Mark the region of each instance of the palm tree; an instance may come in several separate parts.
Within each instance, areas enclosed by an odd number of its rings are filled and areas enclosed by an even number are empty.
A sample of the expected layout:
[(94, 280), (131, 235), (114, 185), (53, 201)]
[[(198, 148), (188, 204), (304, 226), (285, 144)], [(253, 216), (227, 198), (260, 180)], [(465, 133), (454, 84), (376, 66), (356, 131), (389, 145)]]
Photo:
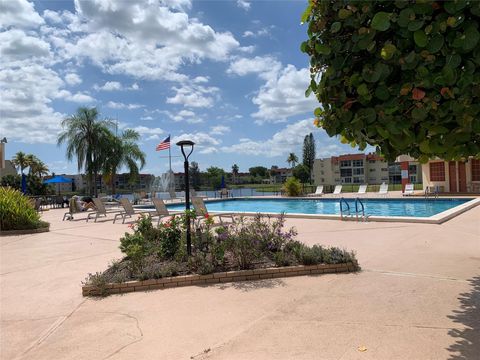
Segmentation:
[(291, 167), (291, 168), (295, 167), (295, 164), (299, 162), (298, 157), (294, 154), (296, 153), (290, 153), (287, 159), (287, 164), (288, 162)]
[(236, 179), (239, 172), (239, 168), (237, 164), (234, 164), (232, 167), (233, 183), (236, 184)]
[(106, 138), (103, 145), (104, 149), (102, 156), (103, 174), (109, 180), (113, 195), (115, 192), (115, 179), (118, 170), (124, 166), (128, 168), (132, 181), (138, 174), (140, 169), (144, 168), (146, 155), (140, 149), (136, 142), (140, 139), (139, 133), (131, 129), (126, 129), (119, 137), (111, 134)]
[(15, 155), (12, 159), (12, 163), (17, 167), (20, 169), (20, 173), (22, 174), (24, 169), (28, 167), (29, 165), (29, 155), (28, 155), (23, 152), (20, 151), (15, 154)]
[[(109, 129), (113, 124), (110, 120), (98, 120), (99, 113), (96, 108), (90, 108), (82, 107), (77, 110), (76, 114), (69, 116), (62, 121), (62, 126), (64, 130), (59, 134), (57, 142), (58, 146), (64, 143), (67, 145), (66, 154), (67, 159), (71, 161), (76, 156), (79, 171), (85, 169), (87, 176), (87, 182), (90, 195), (97, 194), (96, 179), (101, 166), (100, 161), (102, 151), (101, 146), (105, 138), (109, 137), (111, 133)], [(92, 180), (95, 175), (95, 182)]]
[(49, 171), (49, 169), (47, 165), (36, 157), (34, 157), (34, 161), (30, 163), (30, 173), (39, 177), (43, 177), (44, 175), (48, 175)]

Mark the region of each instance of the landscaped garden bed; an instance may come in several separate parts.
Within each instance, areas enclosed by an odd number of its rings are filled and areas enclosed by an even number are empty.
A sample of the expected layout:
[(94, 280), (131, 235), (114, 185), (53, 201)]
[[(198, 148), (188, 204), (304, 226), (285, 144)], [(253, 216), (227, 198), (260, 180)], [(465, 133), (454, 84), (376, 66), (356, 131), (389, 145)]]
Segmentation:
[(49, 223), (40, 220), (40, 216), (36, 210), (35, 210), (31, 200), (19, 191), (9, 187), (0, 187), (0, 233), (2, 236), (28, 234), (49, 231)]
[[(308, 246), (296, 240), (297, 231), (293, 228), (285, 230), (284, 226), (285, 220), (283, 216), (273, 217), (258, 215), (251, 217), (239, 217), (221, 225), (215, 224), (211, 216), (197, 217), (193, 211), (189, 213), (172, 217), (158, 226), (154, 226), (149, 216), (141, 216), (131, 227), (134, 233), (126, 233), (120, 240), (120, 248), (126, 256), (122, 260), (113, 262), (103, 273), (89, 274), (83, 285), (83, 296), (100, 295), (167, 288), (171, 287), (274, 278), (281, 277), (355, 271), (359, 269), (354, 253), (334, 247)], [(192, 235), (192, 255), (187, 255), (186, 236), (187, 215), (195, 226)]]

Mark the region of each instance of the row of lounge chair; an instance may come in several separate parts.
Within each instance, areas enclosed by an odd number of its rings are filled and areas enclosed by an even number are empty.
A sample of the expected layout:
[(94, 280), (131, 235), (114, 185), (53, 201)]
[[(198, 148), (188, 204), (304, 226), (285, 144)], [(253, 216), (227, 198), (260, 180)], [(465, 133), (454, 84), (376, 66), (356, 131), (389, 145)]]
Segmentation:
[[(406, 184), (405, 188), (402, 194), (404, 196), (409, 196), (414, 194), (414, 184), (408, 183), (410, 184)], [(388, 196), (388, 184), (382, 183), (376, 195), (384, 196)], [(314, 193), (306, 195), (312, 197), (324, 196), (324, 187), (325, 186), (321, 185), (317, 187)], [(357, 195), (362, 195), (366, 194), (368, 185), (364, 184), (360, 185), (358, 190)], [(339, 196), (342, 192), (342, 185), (336, 185), (332, 195)]]
[[(86, 218), (85, 218), (87, 222), (93, 218), (95, 223), (99, 217), (106, 217), (110, 214), (115, 214), (113, 218), (113, 224), (119, 219), (122, 219), (122, 223), (125, 223), (126, 219), (136, 215), (144, 214), (153, 218), (158, 217), (157, 225), (160, 223), (161, 219), (170, 216), (181, 213), (180, 211), (170, 211), (166, 206), (164, 200), (157, 198), (153, 198), (152, 202), (154, 206), (154, 210), (135, 209), (130, 201), (126, 198), (120, 198), (119, 203), (120, 207), (112, 208), (107, 208), (104, 203), (100, 198), (93, 198), (95, 209), (87, 212), (88, 214)], [(192, 197), (192, 204), (197, 214), (200, 215), (194, 225), (199, 226), (208, 212), (202, 197)], [(78, 209), (75, 200), (72, 200), (69, 205), (69, 211), (64, 214), (63, 219), (73, 219), (74, 215), (85, 212)], [(209, 216), (218, 218), (220, 222), (218, 225), (222, 225), (226, 223), (225, 219), (231, 219), (233, 222), (233, 214), (229, 213), (223, 213), (221, 214), (209, 214)]]

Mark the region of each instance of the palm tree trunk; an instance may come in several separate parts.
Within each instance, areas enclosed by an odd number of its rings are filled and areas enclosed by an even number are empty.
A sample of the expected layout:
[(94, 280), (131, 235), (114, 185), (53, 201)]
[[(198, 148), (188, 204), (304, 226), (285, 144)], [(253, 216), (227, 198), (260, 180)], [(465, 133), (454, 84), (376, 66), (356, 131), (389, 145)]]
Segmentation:
[(112, 172), (111, 177), (111, 183), (112, 195), (114, 195), (116, 191), (115, 180), (116, 176), (116, 172)]

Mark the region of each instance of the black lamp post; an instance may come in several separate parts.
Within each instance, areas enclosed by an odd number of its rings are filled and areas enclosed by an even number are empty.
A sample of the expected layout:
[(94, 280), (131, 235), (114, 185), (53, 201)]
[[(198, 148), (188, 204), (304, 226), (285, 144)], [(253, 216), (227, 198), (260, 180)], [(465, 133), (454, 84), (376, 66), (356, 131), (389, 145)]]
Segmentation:
[[(185, 181), (185, 207), (187, 211), (190, 210), (190, 200), (189, 177), (189, 166), (188, 157), (192, 154), (194, 146), (194, 142), (187, 140), (183, 140), (176, 143), (176, 145), (181, 147), (181, 151), (185, 159), (184, 163)], [(187, 213), (186, 220), (186, 231), (187, 249), (187, 253), (190, 257), (191, 253), (191, 238), (190, 219), (190, 215), (191, 214)], [(189, 149), (187, 148), (191, 148), (188, 154), (184, 151)]]

